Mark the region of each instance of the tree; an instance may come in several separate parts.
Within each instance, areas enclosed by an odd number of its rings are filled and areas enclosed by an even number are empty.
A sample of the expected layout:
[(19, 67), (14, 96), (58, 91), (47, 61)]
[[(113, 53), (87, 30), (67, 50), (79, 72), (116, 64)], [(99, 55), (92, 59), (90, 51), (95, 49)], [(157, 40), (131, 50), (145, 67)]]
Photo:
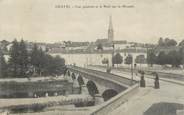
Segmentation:
[(19, 63), (19, 57), (20, 59), (19, 54), (19, 44), (16, 39), (12, 42), (12, 48), (11, 46), (10, 53), (9, 64), (10, 70), (9, 68), (11, 76), (16, 77), (17, 77), (17, 76), (19, 73), (19, 66), (18, 68), (19, 64), (18, 61)]
[(181, 47), (179, 51), (178, 52), (180, 56), (181, 62), (181, 63), (183, 66), (184, 69), (184, 47)]
[(182, 40), (179, 44), (179, 46), (184, 46), (184, 40)]
[(158, 46), (164, 46), (165, 45), (164, 42), (163, 38), (161, 37), (158, 42)]
[(181, 63), (183, 66), (184, 69), (184, 47), (181, 47), (179, 51), (179, 52), (181, 59)]
[(32, 64), (34, 69), (34, 73), (39, 74), (39, 76), (42, 76), (42, 74), (47, 75), (50, 73), (51, 74), (48, 70), (50, 69), (49, 66), (53, 66), (49, 64), (53, 64), (50, 62), (54, 60), (53, 59), (52, 56), (51, 56), (47, 54), (40, 48), (38, 49), (37, 45), (35, 43), (32, 51), (31, 54), (31, 64)]
[(133, 59), (132, 55), (128, 55), (125, 59), (125, 64), (129, 64), (128, 65), (133, 63)]
[(26, 76), (26, 72), (28, 71), (28, 64), (29, 62), (27, 49), (24, 41), (22, 39), (19, 45), (19, 52), (18, 56), (19, 54), (19, 58), (18, 62), (20, 66), (20, 76), (22, 77)]
[(167, 54), (166, 56), (165, 52), (161, 51), (163, 52), (158, 53), (160, 54), (158, 55), (156, 60), (157, 64), (163, 65), (167, 64), (168, 60), (167, 62)]
[(182, 62), (182, 57), (180, 53), (176, 51), (172, 51), (168, 53), (167, 58), (168, 58), (167, 61), (168, 59), (168, 64), (171, 64), (173, 68), (174, 67), (178, 67)]
[(64, 73), (66, 73), (65, 60), (59, 56), (53, 57), (52, 56), (48, 54), (40, 48), (39, 50), (37, 46), (35, 43), (30, 53), (28, 53), (25, 42), (22, 39), (20, 43), (15, 40), (12, 42), (12, 46), (10, 50), (10, 56), (8, 69), (11, 77), (23, 77), (39, 75), (42, 76), (42, 75), (46, 76), (55, 75), (60, 75)]
[(105, 57), (102, 61), (102, 64), (107, 64), (108, 65), (109, 64), (109, 60), (106, 58)]
[(64, 74), (65, 68), (66, 70), (65, 65), (65, 60), (59, 56), (53, 57), (47, 54), (45, 56), (45, 60), (46, 62), (43, 68), (45, 68), (43, 72), (47, 75), (61, 75), (63, 72)]
[(117, 64), (117, 67), (119, 63), (120, 65), (123, 61), (123, 58), (120, 53), (117, 53), (117, 55), (116, 53), (114, 57), (113, 55), (112, 61), (113, 59), (113, 64)]
[(147, 63), (150, 64), (151, 68), (153, 65), (154, 64), (156, 63), (156, 58), (157, 58), (155, 54), (153, 49), (151, 49), (147, 51)]
[(138, 55), (137, 57), (136, 55), (135, 63), (143, 64), (146, 63), (146, 59), (144, 55)]
[(93, 97), (94, 97), (96, 96), (94, 95), (99, 93), (98, 89), (96, 85), (93, 81), (91, 81), (91, 80), (87, 82), (87, 87), (89, 94)]
[(30, 57), (31, 59), (30, 60), (31, 64), (33, 67), (34, 74), (36, 74), (38, 70), (39, 66), (39, 62), (40, 58), (39, 60), (40, 56), (39, 58), (39, 52), (38, 47), (35, 43), (31, 52)]
[(97, 50), (103, 50), (103, 46), (100, 42), (97, 46)]
[(166, 38), (165, 41), (166, 46), (176, 46), (177, 44), (177, 42), (173, 39)]
[(125, 64), (131, 65), (131, 78), (133, 84), (133, 59), (132, 55), (129, 54), (125, 59)]
[(162, 46), (160, 47), (166, 46), (164, 47), (176, 46), (177, 44), (177, 43), (174, 39), (164, 38), (166, 39), (160, 38), (158, 42), (158, 46)]
[(49, 64), (48, 60), (52, 60), (53, 59), (48, 59), (53, 57), (49, 56), (49, 58), (48, 55), (46, 55), (44, 51), (40, 48), (39, 50), (38, 57), (39, 55), (38, 62), (38, 72), (41, 77), (43, 72), (44, 73), (47, 65)]
[(2, 53), (0, 49), (0, 77), (7, 77), (7, 68), (8, 70), (7, 64), (4, 57), (3, 53)]
[(51, 75), (58, 75), (63, 74), (66, 68), (65, 67), (65, 60), (59, 56), (52, 57), (51, 55), (47, 54), (45, 54), (47, 53), (41, 50), (43, 49), (38, 49), (37, 45), (35, 43), (33, 49), (31, 52), (31, 63), (34, 69), (34, 73), (41, 75), (39, 76), (46, 75), (44, 76)]

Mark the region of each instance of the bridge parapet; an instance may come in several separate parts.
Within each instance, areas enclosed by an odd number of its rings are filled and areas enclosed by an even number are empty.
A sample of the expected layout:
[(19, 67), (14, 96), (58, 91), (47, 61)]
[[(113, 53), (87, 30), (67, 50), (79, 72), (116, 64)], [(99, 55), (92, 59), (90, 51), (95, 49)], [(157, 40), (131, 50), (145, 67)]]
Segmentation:
[[(131, 97), (133, 95), (137, 93), (139, 88), (139, 84), (137, 84), (138, 82), (134, 80), (129, 79), (122, 76), (120, 76), (113, 74), (99, 71), (95, 70), (88, 69), (74, 66), (69, 66), (68, 69), (69, 71), (80, 74), (85, 77), (89, 79), (93, 80), (96, 82), (101, 82), (100, 84), (106, 85), (107, 87), (110, 86), (109, 88), (116, 89), (114, 90), (118, 91), (118, 95), (115, 96), (101, 104), (94, 107), (91, 111), (90, 115), (106, 115), (107, 113), (112, 111), (122, 104), (125, 104)], [(102, 82), (103, 81), (105, 82)]]
[(68, 66), (68, 69), (71, 71), (75, 73), (83, 74), (85, 78), (86, 77), (89, 77), (87, 78), (94, 77), (95, 77), (99, 79), (103, 79), (117, 84), (118, 85), (120, 85), (127, 88), (137, 83), (137, 81), (126, 78), (122, 76), (117, 75), (110, 73), (103, 72), (95, 70), (84, 68), (79, 67), (75, 66)]
[(134, 84), (134, 85), (128, 88), (128, 89), (114, 97), (113, 97), (108, 101), (107, 101), (100, 105), (95, 107), (90, 114), (91, 115), (105, 115), (110, 112), (111, 112), (121, 105), (124, 104), (126, 104), (128, 102), (132, 95), (133, 95), (137, 93), (139, 89), (139, 85), (138, 84)]

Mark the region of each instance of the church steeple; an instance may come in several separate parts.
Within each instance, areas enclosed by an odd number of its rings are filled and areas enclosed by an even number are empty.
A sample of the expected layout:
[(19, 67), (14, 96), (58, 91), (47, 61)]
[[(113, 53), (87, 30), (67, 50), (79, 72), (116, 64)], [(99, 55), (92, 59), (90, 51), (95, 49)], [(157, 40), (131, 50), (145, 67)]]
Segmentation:
[(108, 34), (108, 40), (111, 44), (113, 42), (114, 36), (113, 26), (112, 21), (112, 17), (110, 15), (109, 19), (109, 23)]

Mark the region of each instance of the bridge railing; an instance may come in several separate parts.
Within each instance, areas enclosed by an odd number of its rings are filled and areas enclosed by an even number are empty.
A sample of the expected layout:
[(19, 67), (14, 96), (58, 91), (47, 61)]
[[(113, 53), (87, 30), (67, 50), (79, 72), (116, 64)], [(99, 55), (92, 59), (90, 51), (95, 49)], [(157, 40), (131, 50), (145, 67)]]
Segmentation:
[(108, 101), (103, 103), (102, 105), (96, 106), (96, 108), (89, 114), (92, 115), (105, 115), (110, 112), (111, 112), (121, 105), (124, 104), (128, 103), (128, 102), (131, 97), (132, 96), (136, 94), (137, 91), (138, 93), (138, 89), (139, 85), (137, 84), (136, 84), (132, 86), (128, 88), (128, 89), (114, 97), (113, 97), (109, 100)]
[[(175, 73), (167, 72), (168, 73), (164, 72), (155, 70), (150, 70), (145, 68), (143, 69), (142, 69), (145, 73), (145, 74), (149, 75), (153, 75), (155, 74), (152, 74), (156, 72), (159, 76), (159, 77), (163, 78), (167, 78), (177, 80), (183, 80), (184, 82), (184, 75)], [(132, 70), (130, 68), (124, 67), (120, 67), (116, 68), (111, 68), (114, 69), (121, 71), (122, 71), (122, 70), (126, 72), (130, 72)], [(96, 65), (91, 65), (95, 67), (106, 68), (104, 66)], [(142, 70), (139, 68), (135, 69), (134, 68), (134, 72), (138, 72), (138, 70)]]
[(135, 84), (136, 83), (138, 82), (134, 80), (131, 80), (131, 79), (121, 76), (110, 73), (103, 72), (96, 70), (95, 70), (84, 68), (79, 67), (75, 66), (68, 66), (68, 68), (80, 71), (86, 73), (90, 74), (91, 73), (94, 75), (101, 77), (104, 77), (102, 78), (107, 79), (115, 81), (120, 83), (121, 84), (128, 85), (126, 86), (131, 86)]

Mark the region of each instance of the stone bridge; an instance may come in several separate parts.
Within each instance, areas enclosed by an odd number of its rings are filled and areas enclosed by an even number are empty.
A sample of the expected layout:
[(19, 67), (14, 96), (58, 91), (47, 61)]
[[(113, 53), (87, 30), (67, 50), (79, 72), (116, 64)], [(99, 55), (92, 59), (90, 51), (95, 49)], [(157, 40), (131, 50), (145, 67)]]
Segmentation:
[(108, 94), (109, 93), (117, 93), (117, 94), (127, 89), (136, 83), (136, 81), (126, 78), (125, 77), (116, 75), (109, 73), (99, 71), (85, 68), (83, 68), (75, 66), (69, 66), (67, 67), (67, 71), (68, 71), (75, 74), (76, 76), (81, 75), (83, 78), (94, 81), (95, 83), (105, 87), (105, 91), (98, 92), (101, 94), (106, 93)]

